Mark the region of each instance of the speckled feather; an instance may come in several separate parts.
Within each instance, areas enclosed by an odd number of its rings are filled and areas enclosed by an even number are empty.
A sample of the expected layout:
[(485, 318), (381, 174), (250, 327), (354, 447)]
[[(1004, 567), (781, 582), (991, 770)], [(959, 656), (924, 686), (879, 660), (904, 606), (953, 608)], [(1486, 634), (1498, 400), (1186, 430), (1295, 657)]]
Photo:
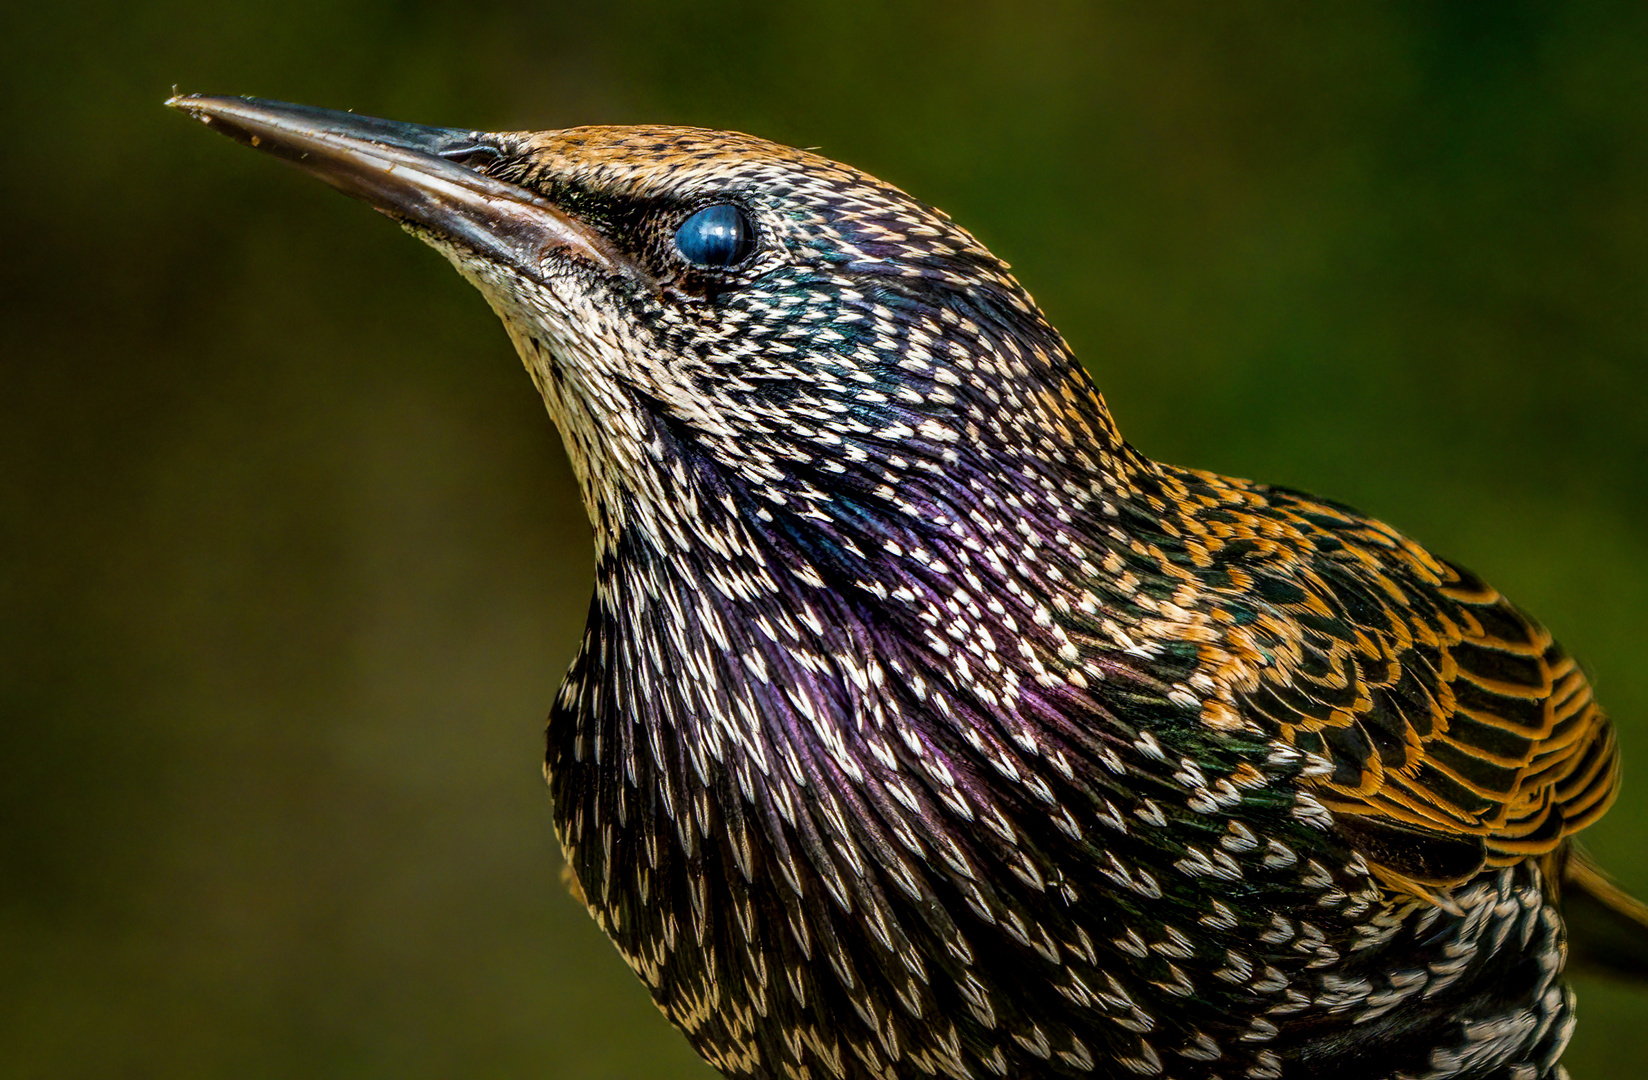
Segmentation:
[[(1544, 631), (1479, 581), (1380, 523), (1305, 495), (1150, 462), (1123, 442), (1086, 373), (1005, 267), (941, 214), (850, 168), (743, 136), (694, 130), (610, 128), (502, 138), (489, 174), (533, 189), (602, 231), (651, 274), (652, 281), (521, 280), (450, 252), (500, 310), (564, 435), (596, 527), (600, 569), (588, 630), (550, 718), (547, 767), (560, 837), (592, 914), (696, 1048), (729, 1077), (1060, 1076), (1516, 1078), (1550, 1077), (1573, 1024), (1554, 883), (1567, 837), (1606, 809), (1618, 780), (1614, 736), (1578, 670)], [(667, 249), (674, 224), (706, 202), (736, 202), (755, 220), (760, 249), (747, 266), (707, 273), (685, 265)]]
[[(445, 252), (501, 315), (563, 435), (595, 529), (599, 576), (586, 634), (549, 719), (547, 769), (559, 837), (590, 912), (697, 1050), (727, 1076), (757, 1078), (1090, 1077), (1532, 1080), (1555, 1076), (1573, 1023), (1559, 895), (1570, 835), (1603, 814), (1618, 786), (1615, 737), (1578, 669), (1543, 630), (1471, 574), (1348, 508), (1289, 491), (1151, 462), (1124, 443), (1085, 371), (1003, 264), (940, 213), (849, 167), (746, 136), (682, 128), (591, 128), (504, 136), (418, 128), (405, 144), (488, 177), (483, 202), (522, 188), (576, 219), (568, 246), (522, 271), (410, 215), (407, 227)], [(376, 141), (395, 125), (279, 105), (283, 126), (233, 128), (264, 105), (184, 98), (174, 102), (255, 146), (259, 129), (350, 193), (377, 199), (389, 181), (364, 166), (344, 180), (334, 143), (291, 141), (302, 124), (340, 124)], [(752, 222), (754, 254), (722, 270), (689, 262), (672, 240), (685, 219), (728, 203)]]

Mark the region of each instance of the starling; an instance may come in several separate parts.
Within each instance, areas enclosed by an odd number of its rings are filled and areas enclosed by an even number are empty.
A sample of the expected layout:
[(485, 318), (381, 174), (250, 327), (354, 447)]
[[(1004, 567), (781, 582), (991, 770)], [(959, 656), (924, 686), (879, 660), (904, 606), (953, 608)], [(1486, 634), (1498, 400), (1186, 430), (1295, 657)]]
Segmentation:
[(506, 134), (418, 126), (256, 99), (182, 96), (168, 104), (372, 204), (447, 256), (496, 309), (563, 436), (593, 527), (599, 571), (585, 635), (549, 716), (546, 770), (558, 834), (584, 903), (669, 1018), (720, 1072), (735, 1078), (1089, 1077), (1531, 1080), (1565, 1075), (1559, 1060), (1575, 1023), (1564, 908), (1582, 907), (1630, 943), (1605, 958), (1640, 971), (1648, 920), (1569, 840), (1606, 810), (1618, 789), (1617, 738), (1574, 660), (1538, 625), (1474, 575), (1348, 507), (1295, 491), (1157, 463), (1126, 444), (1084, 369), (1003, 263), (940, 212), (848, 166), (741, 134), (677, 127), (598, 127)]

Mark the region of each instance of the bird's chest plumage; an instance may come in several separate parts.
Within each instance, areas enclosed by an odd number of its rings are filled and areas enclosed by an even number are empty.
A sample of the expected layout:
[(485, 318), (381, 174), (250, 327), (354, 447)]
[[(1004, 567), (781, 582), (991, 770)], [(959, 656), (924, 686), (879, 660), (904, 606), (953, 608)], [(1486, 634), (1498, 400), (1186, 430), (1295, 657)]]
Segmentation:
[(995, 652), (952, 637), (946, 655), (890, 596), (811, 582), (773, 557), (724, 551), (691, 567), (625, 544), (602, 570), (587, 637), (551, 717), (548, 765), (559, 833), (592, 912), (669, 1016), (711, 1061), (733, 1076), (1289, 1076), (1298, 1061), (1369, 1079), (1397, 1074), (1472, 1077), (1430, 1063), (1438, 998), (1471, 995), (1490, 974), (1503, 984), (1481, 1013), (1525, 1044), (1568, 1011), (1553, 982), (1560, 932), (1531, 866), (1481, 880), (1453, 914), (1391, 901), (1301, 788), (1301, 755), (1262, 739), (1208, 728), (1198, 710), (1166, 690), (1184, 670), (1183, 657), (1133, 669), (1119, 659), (1078, 683), (1051, 675), (1059, 640), (1026, 617), (1019, 636), (1043, 639), (1044, 666), (1003, 651), (1009, 631), (997, 617)]

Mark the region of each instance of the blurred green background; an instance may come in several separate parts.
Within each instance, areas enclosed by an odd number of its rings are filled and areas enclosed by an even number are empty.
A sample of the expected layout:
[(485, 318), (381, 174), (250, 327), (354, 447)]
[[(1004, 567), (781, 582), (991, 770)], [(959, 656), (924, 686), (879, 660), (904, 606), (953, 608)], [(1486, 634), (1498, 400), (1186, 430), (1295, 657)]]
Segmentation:
[[(555, 433), (488, 308), (438, 257), (365, 209), (160, 107), (170, 89), (269, 96), (445, 125), (546, 128), (594, 122), (676, 122), (742, 129), (848, 160), (943, 207), (1011, 262), (1095, 373), (1126, 433), (1153, 456), (1316, 490), (1363, 507), (1485, 573), (1583, 656), (1621, 727), (1630, 780), (1591, 845), (1638, 894), (1648, 887), (1648, 336), (1648, 7), (1639, 3), (1257, 5), (594, 3), (374, 1), (65, 3), (0, 10), (3, 375), (0, 379), (0, 1075), (24, 1077), (708, 1077), (559, 884), (539, 766), (542, 719), (580, 633), (591, 577), (587, 528)], [(1648, 1057), (1648, 992), (1586, 981), (1571, 1063), (1577, 1080), (1641, 1076)]]

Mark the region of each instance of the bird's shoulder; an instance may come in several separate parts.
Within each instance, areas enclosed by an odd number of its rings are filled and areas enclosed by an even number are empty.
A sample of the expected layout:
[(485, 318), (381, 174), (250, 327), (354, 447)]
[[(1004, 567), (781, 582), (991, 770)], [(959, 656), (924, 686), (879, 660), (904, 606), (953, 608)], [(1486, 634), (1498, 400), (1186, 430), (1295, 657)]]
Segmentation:
[(1474, 574), (1429, 552), (1390, 526), (1342, 505), (1295, 491), (1189, 470), (1168, 470), (1154, 498), (1162, 525), (1149, 550), (1178, 588), (1145, 632), (1155, 638), (1179, 637), (1197, 649), (1204, 723), (1284, 741), (1303, 755), (1312, 792), (1333, 815), (1334, 826), (1395, 884), (1421, 892), (1465, 880), (1484, 868), (1549, 855), (1605, 811), (1618, 791), (1618, 756), (1613, 726), (1597, 705), (1585, 675), (1547, 630)]

